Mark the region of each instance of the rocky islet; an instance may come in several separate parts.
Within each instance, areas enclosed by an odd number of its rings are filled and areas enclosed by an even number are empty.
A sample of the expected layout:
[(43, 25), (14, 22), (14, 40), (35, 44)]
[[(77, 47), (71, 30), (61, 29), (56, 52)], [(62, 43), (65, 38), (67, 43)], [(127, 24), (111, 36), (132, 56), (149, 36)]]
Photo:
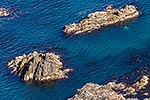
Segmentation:
[(10, 15), (10, 11), (7, 9), (2, 7), (1, 9), (0, 7), (0, 17), (5, 17)]
[(88, 83), (80, 89), (78, 89), (77, 93), (71, 98), (67, 99), (70, 100), (150, 100), (150, 67), (149, 65), (147, 66), (141, 67), (133, 71), (129, 74), (124, 76), (121, 76), (111, 80), (111, 81), (103, 85), (100, 85), (92, 83)]
[(128, 20), (130, 20), (136, 18), (140, 14), (136, 7), (132, 5), (126, 5), (125, 8), (121, 8), (117, 9), (112, 7), (114, 6), (110, 5), (103, 11), (99, 11), (92, 13), (91, 13), (87, 16), (88, 17), (84, 19), (79, 22), (80, 23), (76, 23), (70, 24), (65, 26), (63, 31), (68, 34), (70, 35), (71, 34), (79, 34), (87, 32), (91, 32), (95, 30), (100, 29), (103, 27), (115, 24), (124, 22)]
[(68, 78), (68, 76), (66, 74), (71, 71), (73, 70), (71, 69), (63, 69), (63, 65), (61, 61), (60, 60), (60, 56), (53, 53), (45, 53), (45, 54), (34, 51), (35, 52), (26, 55), (25, 53), (23, 56), (19, 56), (17, 57), (13, 60), (9, 62), (8, 61), (8, 66), (13, 69), (12, 72), (13, 73), (18, 73), (19, 76), (25, 81), (36, 81), (40, 82), (49, 81), (53, 81), (64, 78)]

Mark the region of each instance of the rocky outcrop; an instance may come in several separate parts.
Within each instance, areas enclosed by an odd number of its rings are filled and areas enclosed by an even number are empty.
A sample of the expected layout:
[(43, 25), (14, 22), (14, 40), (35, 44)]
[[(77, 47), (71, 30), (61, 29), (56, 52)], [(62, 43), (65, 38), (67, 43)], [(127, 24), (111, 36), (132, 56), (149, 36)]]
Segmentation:
[(118, 77), (114, 79), (110, 80), (112, 81), (104, 85), (100, 85), (92, 83), (88, 83), (80, 89), (78, 89), (78, 91), (73, 97), (68, 99), (69, 100), (150, 100), (150, 70), (149, 66), (145, 66), (147, 67), (142, 67), (136, 70), (134, 70), (131, 74), (124, 76)]
[(37, 81), (41, 82), (48, 81), (53, 81), (64, 78), (69, 78), (65, 75), (69, 72), (73, 70), (71, 69), (62, 69), (63, 65), (61, 61), (60, 60), (60, 56), (53, 53), (49, 53), (43, 54), (44, 53), (39, 53), (35, 51), (36, 52), (31, 53), (27, 55), (25, 54), (22, 56), (17, 57), (13, 60), (8, 63), (8, 66), (13, 69), (12, 72), (14, 73), (18, 73), (19, 76), (25, 81)]
[(68, 34), (78, 34), (82, 33), (89, 32), (99, 29), (101, 29), (103, 27), (115, 24), (129, 20), (134, 18), (138, 16), (139, 14), (139, 13), (136, 8), (136, 7), (132, 5), (128, 5), (124, 8), (118, 9), (113, 8), (111, 4), (110, 6), (106, 7), (107, 8), (103, 11), (98, 11), (94, 13), (90, 13), (87, 18), (82, 20), (78, 23), (76, 23), (70, 24), (65, 26), (63, 31)]
[(147, 99), (143, 99), (146, 100), (150, 100), (150, 98), (145, 98)]
[(120, 94), (119, 94), (113, 90), (112, 90), (111, 86), (105, 85), (104, 86), (92, 83), (88, 83), (80, 89), (78, 91), (76, 95), (71, 98), (67, 99), (70, 100), (124, 100), (125, 98)]
[(0, 8), (0, 17), (10, 16), (8, 15), (10, 15), (10, 12), (5, 8)]

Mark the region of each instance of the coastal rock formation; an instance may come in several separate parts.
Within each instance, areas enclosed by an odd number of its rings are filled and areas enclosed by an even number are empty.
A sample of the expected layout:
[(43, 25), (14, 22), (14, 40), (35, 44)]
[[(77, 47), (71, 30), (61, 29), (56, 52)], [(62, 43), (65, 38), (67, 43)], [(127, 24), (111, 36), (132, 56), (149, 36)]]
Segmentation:
[(131, 5), (126, 5), (126, 7), (125, 8), (117, 9), (113, 8), (111, 4), (110, 6), (106, 7), (107, 8), (103, 11), (98, 11), (94, 13), (90, 13), (87, 17), (87, 18), (82, 20), (78, 23), (76, 23), (70, 24), (65, 26), (63, 31), (68, 34), (78, 34), (82, 33), (89, 32), (99, 29), (101, 29), (103, 27), (119, 23), (132, 19), (138, 16), (139, 14), (139, 13), (136, 8), (135, 6)]
[(9, 16), (10, 14), (10, 12), (5, 8), (0, 8), (0, 17)]
[(106, 84), (104, 85), (100, 85), (92, 83), (88, 83), (80, 89), (78, 89), (78, 91), (73, 97), (68, 99), (69, 100), (150, 100), (150, 66), (145, 66), (147, 67), (142, 67), (135, 70), (130, 74), (125, 76), (118, 77), (112, 80)]
[(73, 70), (71, 69), (62, 69), (63, 64), (62, 63), (60, 60), (60, 56), (53, 53), (49, 53), (43, 54), (44, 53), (39, 53), (35, 51), (36, 52), (31, 53), (27, 55), (25, 54), (22, 56), (17, 57), (13, 60), (8, 63), (8, 66), (13, 69), (12, 72), (13, 73), (18, 73), (19, 76), (25, 81), (37, 81), (41, 82), (46, 81), (53, 81), (64, 78), (69, 78), (65, 75), (69, 72)]
[(71, 98), (67, 99), (70, 100), (124, 100), (125, 98), (120, 94), (119, 94), (113, 90), (112, 90), (111, 86), (106, 85), (102, 86), (97, 84), (92, 83), (88, 83), (80, 89), (78, 91), (76, 95)]

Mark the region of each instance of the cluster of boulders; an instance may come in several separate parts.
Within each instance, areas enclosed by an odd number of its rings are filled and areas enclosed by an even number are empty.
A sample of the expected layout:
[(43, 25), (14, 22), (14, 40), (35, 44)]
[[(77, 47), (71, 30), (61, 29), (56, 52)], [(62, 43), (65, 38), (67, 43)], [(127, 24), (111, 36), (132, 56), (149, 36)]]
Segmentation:
[(98, 11), (94, 13), (89, 14), (87, 18), (82, 20), (78, 23), (76, 23), (70, 24), (65, 26), (63, 31), (66, 33), (71, 34), (78, 34), (82, 33), (89, 32), (99, 29), (103, 27), (111, 25), (122, 22), (132, 19), (138, 16), (139, 15), (139, 11), (137, 10), (135, 6), (131, 5), (126, 5), (126, 7), (125, 8), (117, 9), (113, 8), (112, 5), (110, 5), (103, 11)]
[(10, 12), (5, 8), (0, 8), (0, 17), (9, 16), (10, 14)]
[(63, 66), (62, 62), (60, 60), (60, 56), (53, 53), (48, 53), (42, 54), (44, 53), (39, 53), (35, 51), (35, 52), (28, 54), (29, 55), (24, 54), (23, 56), (19, 56), (17, 57), (13, 60), (8, 63), (8, 66), (13, 69), (12, 72), (12, 73), (16, 73), (25, 81), (36, 81), (40, 82), (47, 81), (53, 81), (64, 78), (68, 78), (66, 74), (71, 71), (73, 70), (71, 69), (64, 69), (62, 68)]
[(78, 91), (73, 97), (68, 99), (69, 100), (150, 100), (150, 68), (146, 67), (141, 67), (143, 68), (140, 68), (135, 71), (134, 71), (130, 74), (126, 76), (122, 76), (104, 85), (100, 85), (92, 83), (88, 83), (80, 89), (78, 89)]

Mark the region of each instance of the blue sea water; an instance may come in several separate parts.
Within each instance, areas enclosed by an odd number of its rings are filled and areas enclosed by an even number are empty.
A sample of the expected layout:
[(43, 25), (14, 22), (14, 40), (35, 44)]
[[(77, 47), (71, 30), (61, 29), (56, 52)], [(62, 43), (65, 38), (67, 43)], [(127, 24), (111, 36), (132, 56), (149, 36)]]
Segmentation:
[[(78, 88), (80, 88), (88, 82), (92, 82), (100, 84), (109, 79), (114, 75), (123, 75), (129, 72), (133, 69), (139, 67), (143, 65), (150, 64), (150, 26), (150, 0), (0, 0), (0, 6), (4, 6), (14, 10), (17, 15), (5, 18), (0, 18), (0, 100), (65, 100), (68, 98), (73, 96)], [(27, 84), (20, 80), (18, 76), (10, 73), (10, 70), (7, 66), (7, 62), (17, 56), (27, 53), (34, 52), (32, 51), (47, 52), (54, 52), (62, 56), (62, 60), (65, 67), (73, 68), (75, 70), (69, 74), (69, 78), (58, 81), (54, 83), (38, 84)], [(113, 4), (117, 7), (124, 6), (127, 4), (135, 4), (142, 13), (138, 18), (130, 22), (120, 26), (115, 26), (109, 27), (87, 34), (78, 35), (74, 36), (69, 36), (65, 35), (62, 31), (64, 25), (75, 22), (77, 22), (86, 17), (88, 13), (94, 12), (102, 9), (109, 4)], [(137, 62), (132, 61), (131, 59), (137, 56), (144, 60)]]

